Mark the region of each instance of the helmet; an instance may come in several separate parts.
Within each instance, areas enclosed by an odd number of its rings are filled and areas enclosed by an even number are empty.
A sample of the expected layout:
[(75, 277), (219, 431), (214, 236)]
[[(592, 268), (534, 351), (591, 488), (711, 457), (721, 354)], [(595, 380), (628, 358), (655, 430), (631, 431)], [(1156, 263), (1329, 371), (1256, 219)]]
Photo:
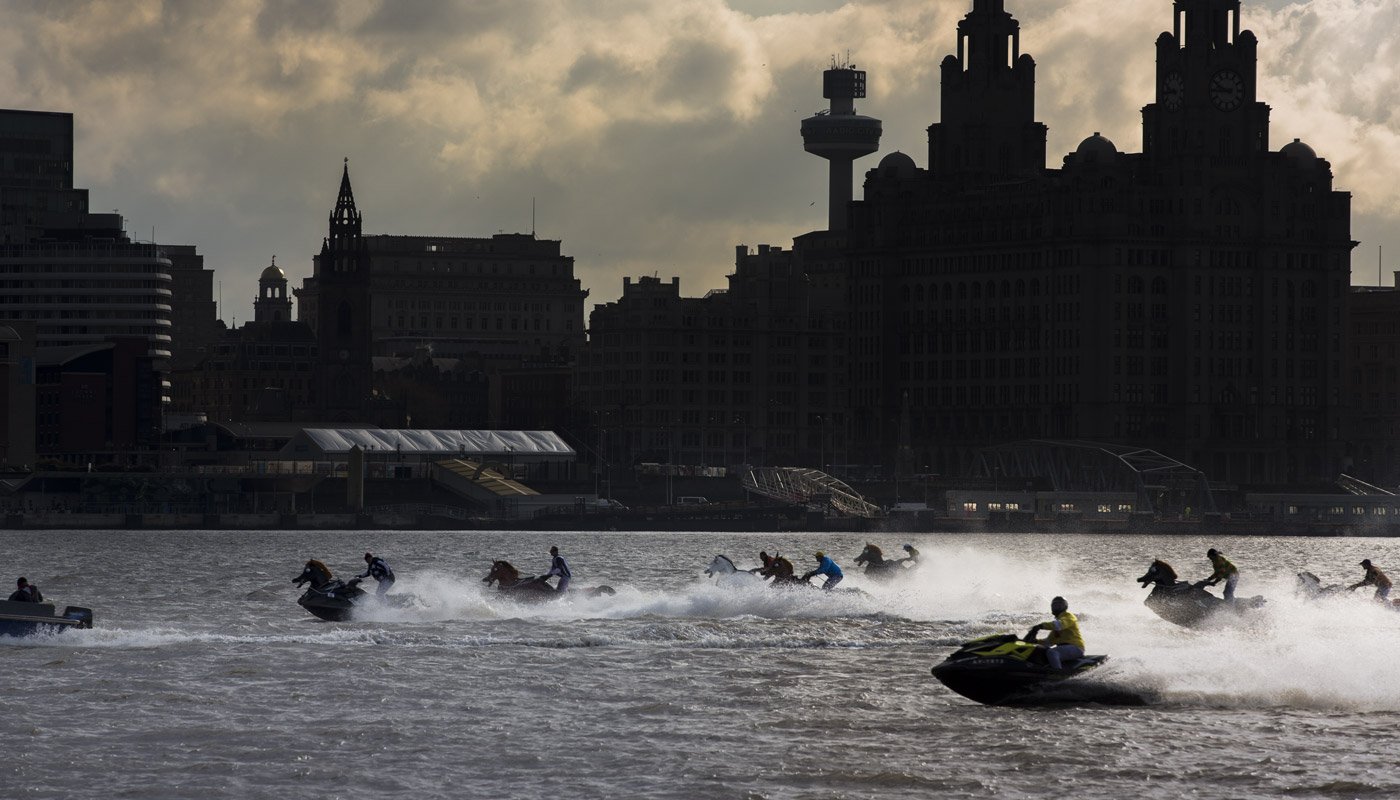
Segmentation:
[(903, 549), (907, 551), (911, 551), (914, 549), (912, 545), (913, 544), (907, 544), (907, 543), (902, 546), (902, 550)]
[(825, 557), (825, 552), (820, 550), (815, 552), (814, 557), (819, 560)]
[(372, 560), (373, 558), (372, 554), (368, 552), (367, 551), (364, 555), (364, 560), (368, 561), (367, 562)]
[(1370, 568), (1373, 565), (1369, 559), (1365, 559), (1359, 563), (1364, 567)]
[(558, 550), (557, 546), (551, 546), (550, 550), (549, 551), (551, 555), (556, 555), (558, 554)]
[(1218, 556), (1218, 551), (1213, 548), (1207, 550), (1207, 556), (1211, 558)]
[(1051, 610), (1053, 614), (1059, 614), (1068, 610), (1068, 603), (1063, 597), (1057, 596), (1051, 600)]

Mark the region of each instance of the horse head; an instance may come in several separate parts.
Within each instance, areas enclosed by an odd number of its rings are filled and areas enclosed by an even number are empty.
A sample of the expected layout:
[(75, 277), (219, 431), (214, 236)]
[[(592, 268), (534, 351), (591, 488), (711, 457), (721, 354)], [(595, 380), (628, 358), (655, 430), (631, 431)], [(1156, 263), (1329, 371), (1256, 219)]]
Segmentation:
[(1147, 572), (1137, 580), (1143, 587), (1152, 584), (1170, 586), (1176, 583), (1178, 579), (1177, 572), (1166, 562), (1159, 559), (1152, 562)]
[(333, 579), (332, 573), (324, 563), (315, 559), (309, 559), (305, 564), (302, 573), (292, 583), (299, 586), (309, 581), (313, 589), (319, 589), (323, 587)]
[(873, 566), (878, 566), (884, 562), (882, 550), (877, 546), (872, 543), (867, 543), (861, 553), (856, 557), (855, 562), (858, 566), (868, 563)]
[(728, 557), (722, 554), (717, 554), (705, 570), (707, 576), (734, 574), (739, 570)]
[(508, 586), (519, 581), (519, 572), (508, 561), (500, 560), (494, 560), (490, 571), (483, 581), (489, 585), (493, 582), (498, 582), (502, 586)]

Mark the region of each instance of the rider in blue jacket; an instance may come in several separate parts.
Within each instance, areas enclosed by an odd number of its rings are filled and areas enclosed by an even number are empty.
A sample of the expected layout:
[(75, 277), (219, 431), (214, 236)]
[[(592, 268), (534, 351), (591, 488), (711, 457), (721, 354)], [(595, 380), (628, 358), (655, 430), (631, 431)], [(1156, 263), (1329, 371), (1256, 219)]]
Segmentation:
[(827, 578), (822, 586), (823, 590), (831, 590), (844, 579), (843, 573), (839, 566), (822, 551), (818, 551), (813, 555), (818, 562), (817, 568), (805, 574), (802, 579), (804, 582), (817, 575), (823, 575)]
[(556, 575), (559, 579), (556, 591), (561, 592), (567, 591), (572, 576), (570, 568), (564, 558), (560, 555), (557, 546), (550, 546), (551, 564), (550, 570), (540, 579), (543, 580)]
[(364, 556), (367, 566), (366, 571), (359, 578), (372, 577), (377, 581), (377, 595), (383, 595), (395, 584), (395, 577), (392, 570), (384, 559), (367, 552)]

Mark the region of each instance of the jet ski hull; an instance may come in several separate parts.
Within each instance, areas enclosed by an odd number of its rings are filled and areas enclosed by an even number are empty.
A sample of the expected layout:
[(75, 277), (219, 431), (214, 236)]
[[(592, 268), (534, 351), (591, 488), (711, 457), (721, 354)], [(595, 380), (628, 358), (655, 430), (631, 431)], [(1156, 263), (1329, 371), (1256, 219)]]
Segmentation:
[(349, 621), (352, 617), (358, 600), (366, 594), (364, 590), (358, 588), (354, 583), (342, 584), (336, 581), (337, 585), (325, 587), (321, 589), (308, 588), (297, 601), (306, 611), (323, 620), (337, 622)]
[(1157, 584), (1143, 603), (1163, 619), (1184, 627), (1195, 627), (1220, 614), (1239, 614), (1263, 606), (1265, 602), (1263, 597), (1223, 599), (1212, 594), (1204, 589), (1185, 581), (1172, 585)]
[(92, 627), (93, 613), (89, 608), (67, 606), (61, 615), (57, 613), (53, 604), (45, 603), (31, 603), (5, 600), (0, 602), (0, 636), (26, 636), (38, 633), (55, 633), (73, 629), (86, 629)]
[(1005, 634), (967, 642), (941, 663), (931, 668), (932, 675), (954, 692), (977, 702), (990, 705), (1030, 705), (1055, 701), (1057, 696), (1069, 701), (1080, 699), (1060, 691), (1067, 679), (1081, 675), (1105, 662), (1107, 655), (1087, 655), (1080, 659), (1065, 663), (1062, 669), (1056, 670), (1043, 661), (1043, 651), (1013, 635)]

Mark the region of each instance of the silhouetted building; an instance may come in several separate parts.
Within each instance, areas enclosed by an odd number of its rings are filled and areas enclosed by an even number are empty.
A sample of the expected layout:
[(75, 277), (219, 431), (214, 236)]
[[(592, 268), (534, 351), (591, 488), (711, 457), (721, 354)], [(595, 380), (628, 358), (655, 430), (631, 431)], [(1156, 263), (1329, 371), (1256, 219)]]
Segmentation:
[(0, 321), (0, 468), (18, 469), (33, 466), (36, 455), (35, 443), (36, 407), (36, 368), (34, 354), (35, 333), (33, 323), (13, 321)]
[(977, 0), (959, 28), (958, 55), (944, 60), (942, 121), (930, 127), (929, 170), (902, 153), (889, 154), (866, 177), (864, 200), (852, 203), (846, 250), (850, 305), (852, 439), (866, 463), (894, 464), (902, 450), (910, 470), (958, 474), (981, 446), (1023, 438), (1085, 439), (1147, 446), (1201, 468), (1214, 480), (1254, 484), (1296, 483), (1333, 477), (1341, 465), (1342, 311), (1349, 281), (1350, 195), (1333, 190), (1330, 166), (1300, 141), (1271, 151), (1268, 107), (1256, 98), (1257, 40), (1240, 26), (1238, 0), (1177, 0), (1173, 30), (1157, 39), (1156, 98), (1143, 109), (1144, 153), (1124, 153), (1098, 133), (1086, 139), (1059, 170), (1044, 170), (1044, 126), (1034, 119), (1034, 61), (1019, 51), (1019, 28), (999, 0)]
[(1400, 483), (1400, 453), (1396, 450), (1400, 437), (1400, 289), (1393, 287), (1352, 287), (1348, 299), (1346, 370), (1348, 425), (1344, 435), (1347, 451), (1342, 471), (1376, 485), (1393, 488)]
[(313, 330), (293, 317), (286, 276), (274, 263), (265, 268), (259, 277), (259, 294), (254, 303), (254, 320), (223, 334), (191, 370), (178, 373), (177, 386), (188, 387), (189, 397), (181, 397), (179, 407), (204, 412), (211, 423), (266, 421), (271, 422), (309, 421), (319, 419), (317, 370), (322, 362)]
[(226, 328), (217, 316), (217, 303), (214, 296), (214, 270), (204, 268), (204, 258), (192, 245), (161, 245), (160, 249), (171, 262), (171, 307), (172, 371), (176, 372), (191, 367), (210, 352), (210, 348)]
[[(44, 364), (66, 363), (77, 352), (111, 352), (108, 370), (127, 394), (113, 407), (98, 409), (72, 403), (69, 410), (78, 416), (105, 414), (106, 420), (64, 418), (56, 431), (65, 435), (79, 424), (107, 427), (103, 447), (145, 449), (158, 439), (170, 387), (167, 379), (171, 354), (171, 260), (158, 245), (133, 243), (125, 232), (120, 214), (89, 214), (86, 191), (72, 189), (72, 114), (0, 110), (0, 222), (5, 242), (0, 248), (0, 317), (34, 323), (36, 358)], [(39, 451), (52, 446), (39, 431)], [(41, 396), (39, 413), (54, 413)]]
[(154, 441), (153, 433), (159, 430), (158, 404), (151, 394), (159, 382), (148, 355), (148, 342), (141, 338), (118, 337), (103, 343), (44, 348), (36, 351), (36, 446), (38, 457), (76, 464), (131, 464), (145, 459), (141, 453)]
[(822, 296), (804, 276), (791, 251), (761, 244), (754, 253), (739, 245), (728, 289), (712, 291), (702, 298), (681, 298), (678, 278), (664, 283), (655, 278), (625, 279), (620, 300), (596, 306), (591, 316), (588, 360), (580, 370), (580, 396), (589, 414), (590, 446), (614, 465), (650, 462), (731, 467), (746, 464), (781, 466), (836, 462), (848, 449), (843, 411), (847, 367), (839, 326), (812, 301)]
[[(499, 234), (489, 238), (364, 235), (346, 167), (322, 252), (316, 257), (314, 274), (296, 291), (299, 318), (312, 326), (320, 346), (323, 418), (335, 421), (374, 420), (395, 414), (393, 393), (375, 383), (391, 362), (372, 362), (373, 357), (410, 359), (429, 351), (432, 358), (454, 359), (486, 373), (491, 381), (501, 372), (540, 369), (556, 372), (570, 370), (584, 340), (583, 303), (587, 294), (573, 274), (573, 258), (561, 255), (559, 241), (536, 239), (533, 234)], [(440, 397), (455, 395), (464, 384), (451, 376)], [(571, 402), (568, 393), (546, 398), (563, 410)], [(455, 366), (441, 373), (458, 376)], [(415, 385), (422, 376), (404, 378)], [(376, 405), (373, 416), (364, 409)], [(460, 424), (443, 420), (443, 426)]]

